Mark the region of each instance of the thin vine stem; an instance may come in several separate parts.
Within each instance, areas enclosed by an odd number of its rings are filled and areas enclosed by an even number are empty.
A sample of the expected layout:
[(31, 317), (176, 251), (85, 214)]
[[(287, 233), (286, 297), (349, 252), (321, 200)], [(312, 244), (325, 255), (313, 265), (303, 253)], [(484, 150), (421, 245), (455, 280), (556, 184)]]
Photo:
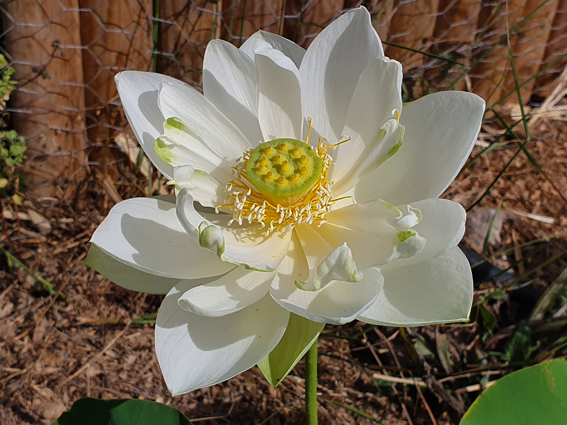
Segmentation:
[(308, 350), (305, 357), (305, 399), (306, 403), (307, 425), (318, 425), (317, 400), (317, 381), (318, 341), (317, 339)]

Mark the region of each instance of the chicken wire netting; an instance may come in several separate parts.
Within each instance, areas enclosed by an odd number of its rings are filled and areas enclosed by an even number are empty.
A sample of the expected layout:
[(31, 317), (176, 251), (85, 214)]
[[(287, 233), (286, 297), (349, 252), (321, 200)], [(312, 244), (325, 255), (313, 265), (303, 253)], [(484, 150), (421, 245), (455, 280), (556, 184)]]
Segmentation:
[(92, 173), (93, 166), (103, 166), (105, 174), (115, 172), (116, 164), (127, 162), (138, 165), (148, 175), (149, 165), (142, 162), (136, 143), (128, 129), (114, 82), (114, 75), (123, 70), (155, 71), (173, 76), (199, 88), (205, 47), (211, 39), (224, 39), (238, 47), (258, 29), (280, 34), (306, 47), (325, 26), (349, 9), (363, 5), (371, 12), (373, 24), (385, 44), (385, 54), (404, 64), (404, 97), (410, 100), (438, 90), (454, 89), (472, 91), (487, 99), (488, 105), (518, 103), (509, 52), (512, 48), (523, 102), (543, 100), (550, 94), (566, 63), (567, 51), (567, 0), (365, 0), (0, 0), (2, 23), (0, 51), (15, 70), (13, 77), (18, 83), (6, 108), (12, 126), (27, 139), (29, 178), (33, 188), (46, 197), (64, 193), (69, 185)]

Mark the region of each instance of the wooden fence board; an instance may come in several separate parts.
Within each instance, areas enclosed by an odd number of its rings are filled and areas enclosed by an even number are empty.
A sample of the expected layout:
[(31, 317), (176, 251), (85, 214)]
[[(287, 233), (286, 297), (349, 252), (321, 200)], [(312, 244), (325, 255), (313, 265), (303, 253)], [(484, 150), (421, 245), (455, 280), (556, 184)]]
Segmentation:
[(158, 58), (158, 64), (157, 71), (185, 81), (194, 85), (200, 85), (203, 59), (206, 44), (213, 38), (218, 38), (221, 26), (220, 19), (220, 14), (222, 6), (222, 0), (215, 4), (204, 0), (160, 0), (160, 19), (167, 21), (159, 24), (159, 51), (163, 53)]
[(80, 0), (81, 14), (81, 31), (82, 43), (86, 48), (83, 52), (83, 63), (85, 88), (85, 102), (88, 138), (91, 146), (89, 157), (90, 162), (103, 165), (115, 160), (111, 150), (106, 146), (126, 123), (120, 109), (114, 77), (121, 70), (133, 70), (150, 71), (152, 60), (152, 26), (150, 18), (152, 9), (152, 0), (125, 0), (118, 2), (107, 0)]
[[(558, 4), (558, 0), (550, 0), (537, 10), (544, 0), (528, 0), (523, 11), (523, 18), (527, 18), (532, 12), (536, 11), (521, 27), (512, 49), (514, 53), (514, 61), (518, 78), (518, 83), (523, 85), (520, 90), (523, 104), (526, 104), (529, 100), (535, 83), (535, 79), (531, 79), (539, 70), (545, 51), (546, 43), (549, 36), (553, 20)], [(509, 72), (506, 77), (506, 80), (503, 86), (503, 94), (507, 94), (516, 88), (513, 72)], [(507, 99), (504, 103), (518, 103), (517, 93)]]
[[(492, 49), (471, 73), (472, 91), (486, 100), (489, 105), (498, 100), (504, 91), (503, 86), (507, 72), (509, 72), (508, 46), (504, 43), (494, 47), (495, 42), (521, 21), (527, 0), (509, 0), (505, 2), (500, 2), (493, 6), (484, 6), (481, 11), (479, 21), (480, 39), (486, 47), (478, 52), (474, 59), (479, 58)], [(511, 35), (511, 42), (514, 43), (517, 37)]]
[(546, 45), (544, 56), (541, 65), (541, 70), (551, 65), (553, 66), (536, 80), (534, 92), (541, 98), (545, 98), (551, 94), (557, 83), (562, 71), (567, 65), (567, 0), (559, 0), (558, 4)]
[[(389, 33), (387, 41), (410, 48), (423, 50), (427, 50), (427, 46), (424, 46), (424, 41), (431, 39), (434, 31), (439, 0), (435, 0), (421, 1), (416, 0), (399, 4), (399, 0), (395, 2), (394, 11), (389, 27)], [(424, 55), (407, 50), (390, 46), (386, 46), (385, 51), (386, 55), (401, 62), (406, 70), (411, 68), (420, 66), (424, 60)]]
[[(432, 52), (438, 55), (451, 57), (466, 66), (470, 66), (472, 53), (482, 0), (461, 0), (456, 2), (452, 0), (439, 0), (438, 13), (433, 38)], [(463, 72), (462, 67), (453, 66), (441, 60), (430, 60), (430, 67), (426, 74), (427, 80), (433, 82), (441, 90), (445, 90), (451, 87), (451, 83), (457, 79)], [(461, 79), (453, 88), (457, 90), (466, 90), (466, 79)]]
[[(12, 107), (23, 112), (12, 113), (14, 128), (27, 139), (30, 189), (34, 195), (44, 196), (62, 195), (57, 186), (65, 184), (62, 179), (74, 180), (82, 175), (81, 169), (86, 163), (86, 144), (84, 135), (85, 123), (83, 114), (84, 106), (83, 71), (78, 6), (78, 0), (13, 0), (2, 3), (7, 15), (3, 15), (7, 53), (15, 63), (15, 80), (19, 81), (18, 89), (12, 94)], [(72, 185), (66, 187), (72, 189)]]
[(223, 0), (223, 16), (224, 24), (221, 31), (221, 38), (228, 40), (237, 46), (241, 45), (243, 41), (255, 32), (261, 30), (280, 34), (283, 30), (283, 23), (281, 19), (282, 13), (283, 0)]
[(389, 32), (390, 22), (392, 18), (392, 14), (394, 6), (394, 0), (374, 0), (372, 4), (369, 5), (368, 9), (371, 14), (373, 26), (376, 30), (381, 40), (387, 40)]
[(309, 3), (302, 0), (287, 0), (286, 7), (286, 16), (295, 16), (298, 18), (287, 18), (285, 24), (285, 30), (283, 35), (306, 48), (318, 33), (331, 22), (338, 17), (343, 9), (345, 0), (315, 0)]

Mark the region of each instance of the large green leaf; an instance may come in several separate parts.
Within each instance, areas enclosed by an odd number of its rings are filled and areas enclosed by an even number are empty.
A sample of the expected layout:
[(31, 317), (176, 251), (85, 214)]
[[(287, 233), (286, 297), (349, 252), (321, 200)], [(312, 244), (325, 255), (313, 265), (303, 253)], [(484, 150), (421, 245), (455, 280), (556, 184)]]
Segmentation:
[(62, 414), (60, 418), (51, 425), (154, 425), (158, 424), (163, 425), (191, 425), (190, 421), (182, 414), (174, 408), (156, 402), (141, 400), (102, 400), (90, 398), (84, 398), (75, 402), (69, 411)]
[(292, 313), (286, 330), (281, 340), (271, 353), (258, 363), (260, 369), (266, 378), (272, 385), (277, 386), (288, 374), (305, 354), (318, 337), (320, 333), (324, 328), (324, 324), (314, 322)]
[(558, 359), (520, 370), (502, 378), (483, 392), (473, 404), (460, 423), (461, 425), (567, 425), (567, 361)]

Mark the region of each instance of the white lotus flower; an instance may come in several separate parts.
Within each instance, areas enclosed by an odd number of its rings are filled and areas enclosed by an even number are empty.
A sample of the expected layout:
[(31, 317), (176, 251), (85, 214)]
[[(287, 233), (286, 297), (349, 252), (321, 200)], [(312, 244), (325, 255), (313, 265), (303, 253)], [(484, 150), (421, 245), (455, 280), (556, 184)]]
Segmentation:
[(151, 73), (123, 72), (115, 78), (127, 117), (146, 154), (176, 188), (177, 203), (167, 197), (129, 199), (115, 206), (95, 233), (89, 262), (107, 277), (126, 288), (152, 293), (167, 293), (156, 323), (156, 352), (169, 389), (178, 394), (219, 383), (253, 366), (275, 348), (285, 331), (291, 312), (315, 322), (342, 324), (357, 319), (380, 325), (411, 326), (468, 320), (473, 290), (469, 264), (457, 246), (464, 232), (465, 211), (459, 204), (438, 198), (456, 176), (470, 152), (480, 128), (485, 103), (474, 94), (442, 91), (402, 106), (401, 92), (402, 74), (400, 63), (384, 57), (382, 45), (364, 8), (346, 13), (318, 35), (307, 51), (282, 37), (259, 31), (239, 49), (219, 39), (210, 42), (205, 55), (203, 75), (204, 95), (173, 78)]

